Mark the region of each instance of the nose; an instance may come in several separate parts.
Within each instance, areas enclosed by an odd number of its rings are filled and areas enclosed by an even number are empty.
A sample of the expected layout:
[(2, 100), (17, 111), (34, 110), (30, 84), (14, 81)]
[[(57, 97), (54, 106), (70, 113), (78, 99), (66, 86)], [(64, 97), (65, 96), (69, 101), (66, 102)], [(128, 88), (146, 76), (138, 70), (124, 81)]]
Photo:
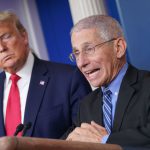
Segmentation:
[(89, 60), (87, 56), (84, 55), (84, 53), (80, 53), (80, 54), (77, 61), (77, 66), (81, 69), (85, 67), (89, 64)]

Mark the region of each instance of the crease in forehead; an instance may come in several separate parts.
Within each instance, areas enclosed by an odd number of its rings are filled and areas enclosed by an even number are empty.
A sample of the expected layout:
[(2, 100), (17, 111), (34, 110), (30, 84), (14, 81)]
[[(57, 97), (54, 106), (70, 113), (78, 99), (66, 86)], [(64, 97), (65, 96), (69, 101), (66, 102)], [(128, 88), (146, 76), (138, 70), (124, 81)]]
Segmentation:
[(95, 28), (90, 28), (88, 29), (84, 29), (79, 32), (75, 32), (73, 33), (71, 39), (72, 43), (72, 47), (73, 45), (74, 49), (77, 49), (76, 46), (81, 46), (81, 48), (84, 47), (93, 46), (98, 43), (106, 41), (102, 39), (99, 34), (97, 29)]
[(12, 27), (14, 32), (15, 29), (17, 29), (14, 23), (7, 21), (2, 21), (4, 22), (0, 22), (0, 36), (2, 36), (4, 34), (9, 33), (7, 32), (11, 33), (12, 31)]
[(12, 26), (16, 24), (12, 21), (7, 21), (9, 20), (1, 21), (0, 19), (0, 25), (1, 27), (6, 26), (10, 26), (8, 25)]
[(5, 26), (7, 25), (10, 26), (8, 25), (13, 26), (15, 27), (16, 26), (17, 18), (13, 15), (2, 13), (0, 13), (0, 24), (1, 26), (5, 25)]

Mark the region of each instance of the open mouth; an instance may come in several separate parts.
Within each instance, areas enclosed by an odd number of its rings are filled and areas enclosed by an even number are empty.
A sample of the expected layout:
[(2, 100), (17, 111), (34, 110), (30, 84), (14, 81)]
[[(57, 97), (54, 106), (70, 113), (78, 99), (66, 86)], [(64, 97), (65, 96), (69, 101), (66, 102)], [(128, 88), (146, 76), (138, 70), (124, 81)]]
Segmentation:
[(98, 69), (89, 70), (91, 71), (86, 71), (85, 74), (88, 78), (93, 78), (94, 77), (99, 73), (100, 69), (101, 68), (96, 68)]

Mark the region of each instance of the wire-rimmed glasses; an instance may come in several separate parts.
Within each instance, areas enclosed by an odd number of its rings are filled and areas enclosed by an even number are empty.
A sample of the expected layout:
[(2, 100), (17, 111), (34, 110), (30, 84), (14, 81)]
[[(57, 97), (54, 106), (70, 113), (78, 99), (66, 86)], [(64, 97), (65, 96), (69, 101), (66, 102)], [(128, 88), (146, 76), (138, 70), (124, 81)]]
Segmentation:
[[(117, 39), (118, 38), (113, 38), (109, 40), (102, 43), (100, 43), (94, 46), (85, 48), (86, 49), (82, 50), (83, 53), (87, 55), (91, 55), (95, 53), (95, 49), (97, 46), (101, 47), (105, 44), (109, 42), (111, 42)], [(73, 50), (72, 54), (71, 52), (69, 56), (69, 57), (72, 62), (76, 62), (76, 60), (78, 60), (80, 53), (79, 51)]]

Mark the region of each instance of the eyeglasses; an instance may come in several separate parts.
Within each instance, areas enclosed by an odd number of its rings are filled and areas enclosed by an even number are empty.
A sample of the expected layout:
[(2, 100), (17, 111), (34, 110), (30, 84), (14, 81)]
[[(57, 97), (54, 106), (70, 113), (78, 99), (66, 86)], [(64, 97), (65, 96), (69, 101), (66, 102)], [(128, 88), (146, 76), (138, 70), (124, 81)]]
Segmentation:
[[(111, 42), (117, 39), (118, 38), (113, 38), (109, 40), (102, 43), (96, 45), (92, 47), (86, 47), (86, 48), (82, 50), (84, 54), (89, 55), (91, 55), (95, 53), (95, 49), (97, 46), (101, 47), (105, 44), (109, 42)], [(74, 50), (69, 56), (69, 57), (72, 62), (76, 62), (74, 61), (78, 60), (79, 56), (81, 52), (80, 52), (76, 50)]]

